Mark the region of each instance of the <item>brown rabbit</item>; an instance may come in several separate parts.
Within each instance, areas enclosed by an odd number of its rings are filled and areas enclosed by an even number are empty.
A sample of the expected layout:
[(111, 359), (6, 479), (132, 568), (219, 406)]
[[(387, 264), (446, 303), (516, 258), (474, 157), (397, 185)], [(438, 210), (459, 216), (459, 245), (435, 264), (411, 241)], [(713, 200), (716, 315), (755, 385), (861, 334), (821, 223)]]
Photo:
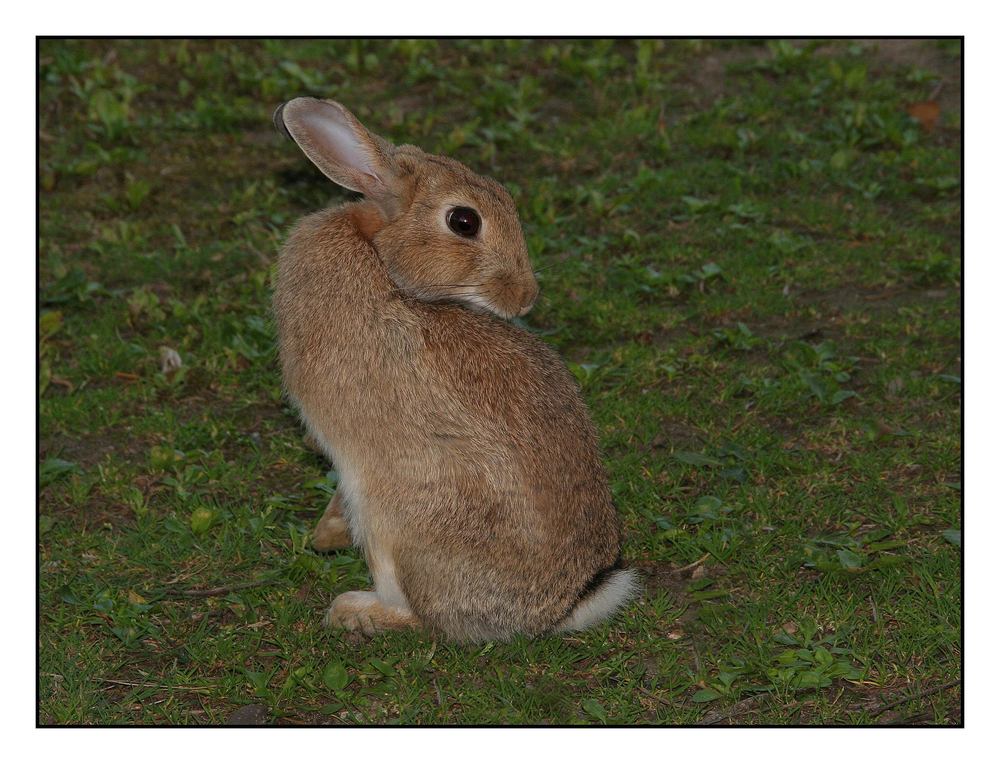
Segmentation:
[(455, 160), (426, 154), (414, 146), (395, 146), (371, 133), (339, 103), (298, 97), (279, 108), (274, 121), (332, 181), (365, 195), (365, 200), (317, 212), (296, 223), (280, 255), (273, 299), (286, 392), (298, 408), (312, 438), (339, 470), (339, 488), (314, 533), (314, 547), (325, 550), (355, 544), (364, 549), (375, 591), (343, 593), (334, 599), (325, 623), (370, 633), (383, 629), (421, 627), (460, 641), (504, 640), (517, 635), (583, 629), (612, 615), (637, 589), (633, 572), (619, 568), (620, 532), (590, 419), (575, 382), (556, 353), (543, 342), (503, 320), (528, 312), (538, 293), (514, 203), (500, 183), (475, 174)]

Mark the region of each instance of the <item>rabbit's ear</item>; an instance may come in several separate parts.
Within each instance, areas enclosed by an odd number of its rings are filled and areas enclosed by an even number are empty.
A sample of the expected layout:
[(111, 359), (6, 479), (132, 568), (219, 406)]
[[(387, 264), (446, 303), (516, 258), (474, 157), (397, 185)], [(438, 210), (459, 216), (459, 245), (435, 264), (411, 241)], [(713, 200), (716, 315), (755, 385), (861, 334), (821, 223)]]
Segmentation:
[(391, 155), (391, 145), (371, 133), (345, 108), (337, 102), (304, 97), (291, 100), (279, 107), (274, 114), (275, 126), (294, 140), (308, 157), (327, 177), (347, 189), (360, 192), (384, 206), (393, 197), (392, 188), (395, 184), (395, 173)]

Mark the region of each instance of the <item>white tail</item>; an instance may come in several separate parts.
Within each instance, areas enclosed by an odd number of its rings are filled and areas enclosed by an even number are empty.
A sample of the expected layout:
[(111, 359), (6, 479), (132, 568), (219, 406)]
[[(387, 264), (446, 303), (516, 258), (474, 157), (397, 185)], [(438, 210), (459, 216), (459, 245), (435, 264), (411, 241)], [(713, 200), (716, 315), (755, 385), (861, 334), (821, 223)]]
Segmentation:
[(639, 592), (639, 582), (634, 570), (614, 570), (599, 587), (579, 602), (569, 615), (554, 628), (555, 632), (579, 631), (600, 623), (611, 616)]

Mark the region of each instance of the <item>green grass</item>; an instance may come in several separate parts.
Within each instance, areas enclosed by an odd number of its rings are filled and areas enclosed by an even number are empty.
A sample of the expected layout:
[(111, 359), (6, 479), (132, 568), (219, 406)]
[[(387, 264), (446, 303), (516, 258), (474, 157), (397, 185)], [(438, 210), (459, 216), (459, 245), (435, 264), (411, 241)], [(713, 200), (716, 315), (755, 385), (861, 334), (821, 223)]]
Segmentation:
[[(236, 708), (261, 703), (274, 723), (541, 724), (797, 724), (961, 724), (961, 656), (960, 441), (960, 45), (954, 41), (778, 43), (723, 41), (203, 41), (47, 41), (40, 46), (40, 721), (44, 724), (221, 724)], [(301, 427), (281, 395), (269, 301), (269, 274), (283, 235), (298, 216), (345, 197), (272, 131), (269, 115), (278, 102), (302, 93), (336, 97), (382, 134), (452, 156), (507, 183), (517, 201), (544, 295), (526, 323), (564, 354), (593, 412), (626, 533), (624, 558), (645, 574), (644, 595), (611, 624), (576, 636), (461, 648), (407, 632), (366, 639), (323, 631), (321, 616), (335, 593), (368, 585), (361, 553), (316, 554), (307, 539), (332, 487), (327, 464), (303, 447)], [(934, 96), (943, 108), (938, 123), (924, 130), (906, 110)], [(179, 373), (160, 370), (164, 345), (184, 359)], [(190, 594), (230, 586), (216, 597)]]

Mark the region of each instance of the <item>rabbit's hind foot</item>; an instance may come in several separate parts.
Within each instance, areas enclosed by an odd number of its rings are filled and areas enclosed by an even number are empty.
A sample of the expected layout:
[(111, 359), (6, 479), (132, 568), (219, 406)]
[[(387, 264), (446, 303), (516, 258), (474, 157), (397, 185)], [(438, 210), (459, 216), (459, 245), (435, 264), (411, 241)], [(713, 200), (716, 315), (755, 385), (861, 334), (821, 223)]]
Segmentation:
[(339, 494), (334, 494), (329, 503), (323, 515), (312, 533), (311, 542), (314, 550), (322, 552), (351, 547), (352, 543), (348, 525), (343, 516), (343, 509), (340, 502)]

